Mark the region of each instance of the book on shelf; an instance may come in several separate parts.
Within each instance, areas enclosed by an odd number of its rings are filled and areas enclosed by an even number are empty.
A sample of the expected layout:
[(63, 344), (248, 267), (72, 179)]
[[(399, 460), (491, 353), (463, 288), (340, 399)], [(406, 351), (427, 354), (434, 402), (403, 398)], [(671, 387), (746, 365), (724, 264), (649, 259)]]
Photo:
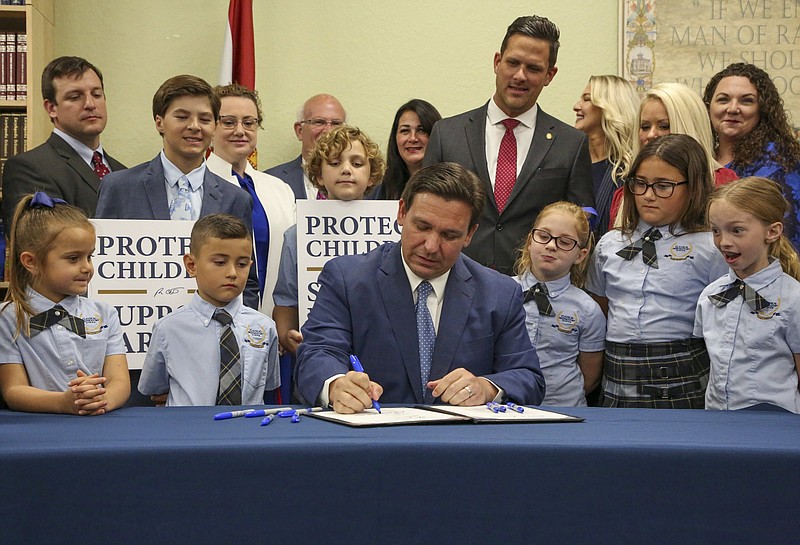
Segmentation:
[(19, 153), (26, 151), (27, 123), (27, 119), (24, 112), (16, 112), (0, 111), (0, 184), (2, 180), (2, 169), (7, 159)]
[(27, 96), (27, 77), (26, 73), (27, 55), (27, 36), (24, 32), (4, 31), (0, 30), (0, 100), (25, 100)]

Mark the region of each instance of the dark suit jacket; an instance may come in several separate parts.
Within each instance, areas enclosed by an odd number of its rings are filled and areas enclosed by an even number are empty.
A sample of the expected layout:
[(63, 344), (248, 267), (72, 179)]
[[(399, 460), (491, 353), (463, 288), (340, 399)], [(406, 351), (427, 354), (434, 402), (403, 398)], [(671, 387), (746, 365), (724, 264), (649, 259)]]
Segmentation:
[[(9, 158), (4, 167), (2, 177), (3, 200), (2, 207), (2, 219), (5, 225), (10, 226), (14, 209), (19, 201), (26, 195), (38, 191), (43, 191), (52, 197), (60, 198), (71, 204), (83, 209), (90, 218), (94, 215), (97, 203), (100, 181), (92, 169), (68, 143), (56, 134), (51, 134), (47, 141), (31, 150)], [(105, 153), (111, 172), (127, 168)], [(5, 230), (10, 234), (10, 227)]]
[[(95, 217), (109, 219), (132, 219), (169, 220), (170, 218), (164, 171), (159, 154), (155, 159), (120, 172), (111, 173), (105, 176), (100, 190)], [(247, 192), (223, 179), (206, 169), (203, 185), (203, 196), (200, 217), (216, 213), (226, 213), (241, 218), (252, 233), (252, 198)], [(244, 302), (248, 306), (257, 310), (259, 286), (255, 269), (251, 267), (250, 275), (244, 294)]]
[[(392, 403), (433, 403), (430, 391), (422, 399), (417, 332), (413, 295), (402, 262), (400, 243), (388, 243), (366, 254), (334, 258), (325, 265), (319, 279), (321, 287), (315, 303), (303, 328), (304, 341), (299, 348), (295, 377), (301, 395), (310, 403), (316, 400), (326, 379), (349, 370), (349, 354), (356, 354), (360, 359), (367, 374), (385, 389), (381, 401)], [(516, 282), (484, 267), (461, 255), (453, 267), (447, 282), (430, 373), (431, 380), (437, 379), (460, 367), (487, 378), (504, 390), (510, 399), (518, 403), (539, 404), (544, 397), (544, 382), (535, 350), (531, 345), (526, 327), (521, 288)]]
[(278, 165), (267, 170), (265, 172), (282, 180), (290, 186), (295, 195), (295, 199), (307, 199), (304, 181), (304, 176), (301, 156), (298, 156), (297, 158), (289, 162)]
[(512, 274), (517, 249), (521, 246), (537, 215), (544, 206), (560, 200), (567, 200), (582, 206), (594, 206), (590, 156), (585, 134), (561, 122), (539, 109), (531, 147), (502, 214), (498, 214), (486, 160), (485, 133), (487, 104), (477, 109), (439, 121), (434, 125), (424, 159), (424, 166), (447, 161), (458, 163), (476, 173), (483, 182), (487, 197), (487, 202), (472, 242), (463, 252), (480, 263), (506, 274)]

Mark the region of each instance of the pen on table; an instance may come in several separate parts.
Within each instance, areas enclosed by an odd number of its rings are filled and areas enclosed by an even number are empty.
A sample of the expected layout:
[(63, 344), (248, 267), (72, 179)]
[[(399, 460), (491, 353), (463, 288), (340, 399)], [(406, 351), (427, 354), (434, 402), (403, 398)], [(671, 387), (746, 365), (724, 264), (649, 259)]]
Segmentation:
[[(363, 367), (358, 357), (354, 355), (350, 355), (350, 361), (354, 370), (357, 372), (363, 373), (364, 371)], [(372, 404), (373, 408), (379, 413), (381, 413), (381, 409), (380, 405), (377, 400), (372, 399)]]
[(262, 420), (260, 425), (263, 426), (269, 425), (271, 423), (275, 416), (275, 414), (269, 414)]
[(247, 416), (251, 413), (255, 411), (255, 409), (247, 409), (243, 410), (235, 411), (219, 413), (214, 416), (214, 420), (223, 420), (235, 418), (243, 416)]
[(299, 415), (306, 414), (313, 412), (318, 412), (323, 410), (322, 407), (310, 407), (306, 409), (290, 409), (284, 410), (278, 413), (277, 412), (277, 416), (283, 418), (299, 416)]
[(244, 416), (247, 418), (251, 418), (269, 416), (267, 415), (277, 414), (283, 411), (292, 410), (288, 407), (279, 407), (281, 408), (266, 409), (254, 410)]

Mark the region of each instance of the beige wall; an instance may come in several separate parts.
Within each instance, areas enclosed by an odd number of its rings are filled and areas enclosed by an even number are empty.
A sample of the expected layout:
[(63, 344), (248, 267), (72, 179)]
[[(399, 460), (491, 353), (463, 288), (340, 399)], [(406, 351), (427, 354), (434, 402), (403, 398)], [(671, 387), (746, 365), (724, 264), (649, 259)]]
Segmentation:
[[(495, 87), (491, 61), (509, 23), (518, 15), (541, 14), (558, 24), (562, 34), (557, 76), (538, 101), (547, 112), (572, 124), (572, 107), (591, 74), (618, 73), (618, 3), (613, 0), (580, 0), (571, 2), (458, 0), (393, 2), (298, 0), (253, 0), (256, 37), (257, 86), (264, 104), (265, 130), (260, 133), (259, 162), (262, 169), (295, 157), (300, 152), (292, 128), (298, 106), (309, 96), (324, 91), (336, 95), (347, 109), (350, 122), (361, 127), (385, 148), (395, 109), (409, 98), (423, 98), (434, 104), (445, 117), (480, 105), (490, 97)], [(153, 93), (163, 81), (174, 74), (193, 73), (216, 85), (228, 5), (228, 0), (57, 0), (55, 4), (55, 54), (84, 56), (103, 70), (108, 98), (109, 124), (102, 138), (105, 149), (129, 166), (151, 159), (162, 147), (154, 127), (150, 107)]]

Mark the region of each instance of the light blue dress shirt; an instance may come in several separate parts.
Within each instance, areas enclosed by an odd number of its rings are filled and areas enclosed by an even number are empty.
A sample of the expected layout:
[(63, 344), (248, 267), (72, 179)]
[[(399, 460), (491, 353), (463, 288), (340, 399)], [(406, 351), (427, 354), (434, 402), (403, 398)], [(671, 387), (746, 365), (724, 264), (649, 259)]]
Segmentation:
[(293, 307), (298, 307), (298, 275), (297, 264), (298, 260), (297, 251), (297, 228), (295, 223), (284, 232), (284, 236), (277, 281), (273, 293), (273, 301), (276, 306)]
[[(206, 302), (196, 292), (190, 303), (178, 309), (156, 322), (138, 386), (139, 391), (146, 395), (162, 394), (168, 391), (167, 406), (207, 406), (216, 404), (220, 368), (219, 339), (224, 326), (212, 318), (218, 307)], [(262, 405), (265, 390), (272, 390), (280, 386), (277, 334), (272, 319), (242, 304), (239, 296), (223, 307), (233, 318), (233, 329), (240, 348), (242, 371), (242, 405)]]
[(723, 291), (738, 278), (732, 270), (703, 290), (697, 307), (694, 334), (705, 339), (711, 363), (708, 387), (706, 391), (706, 409), (739, 409), (766, 402), (776, 405), (795, 413), (800, 413), (800, 395), (794, 355), (800, 353), (800, 282), (783, 272), (779, 261), (774, 260), (770, 265), (747, 278), (745, 282), (771, 303), (770, 307), (757, 312), (752, 310), (740, 295), (721, 309), (715, 306), (708, 297)]
[(66, 391), (69, 381), (76, 377), (79, 369), (88, 374), (98, 373), (102, 376), (106, 356), (127, 353), (117, 311), (110, 305), (78, 296), (68, 296), (57, 304), (30, 288), (26, 292), (34, 314), (46, 311), (59, 303), (69, 314), (84, 319), (86, 334), (86, 339), (59, 324), (54, 325), (32, 337), (20, 333), (15, 340), (16, 326), (16, 310), (12, 303), (1, 303), (0, 322), (0, 364), (13, 363), (24, 364), (31, 386), (48, 391)]
[[(592, 257), (586, 287), (587, 291), (608, 299), (607, 340), (619, 343), (641, 343), (664, 342), (687, 339), (692, 336), (696, 306), (699, 295), (705, 287), (725, 273), (728, 268), (715, 246), (710, 232), (698, 232), (675, 236), (670, 234), (668, 226), (658, 227), (663, 237), (655, 243), (659, 269), (644, 264), (641, 252), (629, 261), (617, 256), (616, 252), (638, 240), (651, 226), (641, 221), (630, 237), (624, 235), (621, 230), (612, 230), (601, 238)], [(675, 229), (676, 233), (681, 233), (680, 227)]]
[[(545, 379), (547, 393), (541, 405), (558, 406), (586, 406), (583, 375), (577, 361), (579, 352), (603, 352), (605, 347), (606, 320), (598, 304), (582, 290), (572, 285), (569, 274), (546, 284), (554, 316), (540, 315), (535, 301), (530, 301), (524, 305), (526, 316), (526, 324), (531, 342), (535, 347)], [(529, 270), (522, 278), (513, 277), (521, 286), (524, 292), (540, 282)]]

